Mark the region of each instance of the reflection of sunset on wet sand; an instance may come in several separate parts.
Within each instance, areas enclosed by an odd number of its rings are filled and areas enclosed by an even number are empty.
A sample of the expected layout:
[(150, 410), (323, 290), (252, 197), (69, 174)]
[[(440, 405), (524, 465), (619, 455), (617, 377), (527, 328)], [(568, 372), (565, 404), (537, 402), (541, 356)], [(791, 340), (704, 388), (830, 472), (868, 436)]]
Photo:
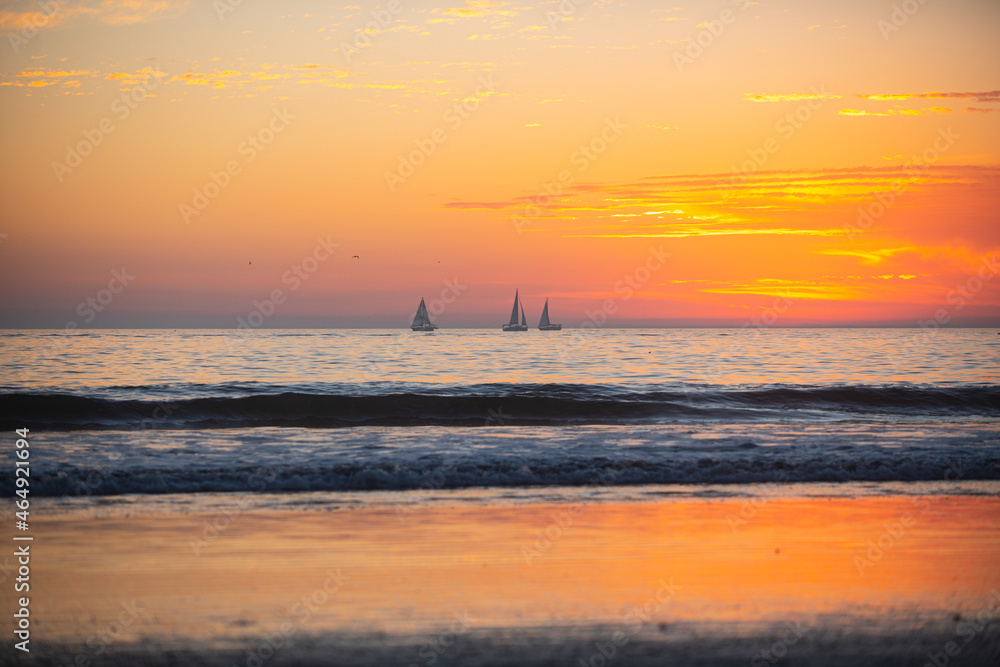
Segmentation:
[(457, 615), (468, 620), (473, 636), (504, 632), (504, 628), (546, 629), (553, 642), (575, 627), (613, 627), (637, 638), (634, 644), (683, 641), (687, 633), (714, 631), (722, 639), (791, 621), (820, 637), (860, 621), (891, 641), (928, 623), (941, 625), (984, 608), (1000, 584), (1000, 535), (992, 519), (999, 509), (995, 497), (768, 498), (616, 504), (483, 505), (466, 503), (446, 506), (295, 512), (252, 510), (224, 521), (224, 513), (122, 516), (122, 508), (101, 519), (77, 513), (42, 524), (49, 556), (38, 569), (37, 609), (45, 615), (49, 641), (78, 642), (81, 626), (97, 631), (121, 613), (121, 601), (134, 601), (149, 613), (139, 613), (120, 639), (141, 644), (187, 637), (191, 648), (232, 649), (290, 623), (294, 636), (365, 636), (377, 633), (417, 641), (447, 628)]

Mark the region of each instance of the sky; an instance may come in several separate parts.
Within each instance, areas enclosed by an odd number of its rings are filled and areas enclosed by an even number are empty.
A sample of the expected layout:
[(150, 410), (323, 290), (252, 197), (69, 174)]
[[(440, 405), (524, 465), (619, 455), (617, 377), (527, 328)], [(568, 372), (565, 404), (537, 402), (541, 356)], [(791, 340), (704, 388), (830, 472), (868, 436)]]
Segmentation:
[(85, 329), (111, 327), (406, 327), (422, 298), (441, 327), (500, 326), (518, 289), (532, 325), (548, 297), (551, 319), (567, 326), (1000, 326), (1000, 28), (1000, 3), (989, 0), (882, 0), (725, 2), (394, 0), (388, 3), (248, 0), (0, 0), (0, 327)]

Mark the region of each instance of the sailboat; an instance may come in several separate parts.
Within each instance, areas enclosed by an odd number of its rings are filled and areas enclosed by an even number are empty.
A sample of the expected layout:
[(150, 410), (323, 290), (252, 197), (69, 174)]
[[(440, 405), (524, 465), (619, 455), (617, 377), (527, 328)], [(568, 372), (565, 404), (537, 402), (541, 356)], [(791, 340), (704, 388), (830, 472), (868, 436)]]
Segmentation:
[(424, 299), (422, 297), (418, 309), (411, 326), (412, 331), (432, 332), (439, 327), (431, 323)]
[(562, 326), (561, 324), (554, 324), (550, 323), (548, 308), (548, 299), (546, 299), (545, 305), (540, 319), (538, 329), (541, 331), (557, 331), (561, 330)]
[[(515, 294), (515, 299), (509, 323), (503, 325), (502, 330), (506, 332), (519, 332), (528, 331), (528, 328), (522, 305), (520, 304), (518, 291)], [(518, 324), (518, 310), (520, 307), (520, 324)]]

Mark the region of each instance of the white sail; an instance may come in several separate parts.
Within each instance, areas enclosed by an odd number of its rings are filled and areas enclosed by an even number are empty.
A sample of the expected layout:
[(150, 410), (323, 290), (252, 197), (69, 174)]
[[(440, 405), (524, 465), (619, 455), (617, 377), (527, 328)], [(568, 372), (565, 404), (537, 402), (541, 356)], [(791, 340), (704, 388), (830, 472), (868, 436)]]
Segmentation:
[(539, 327), (544, 327), (550, 325), (548, 310), (548, 298), (546, 300), (541, 317), (539, 324)]
[(517, 325), (518, 321), (517, 317), (518, 313), (519, 301), (519, 296), (517, 290), (515, 294), (515, 299), (509, 323), (511, 325)]

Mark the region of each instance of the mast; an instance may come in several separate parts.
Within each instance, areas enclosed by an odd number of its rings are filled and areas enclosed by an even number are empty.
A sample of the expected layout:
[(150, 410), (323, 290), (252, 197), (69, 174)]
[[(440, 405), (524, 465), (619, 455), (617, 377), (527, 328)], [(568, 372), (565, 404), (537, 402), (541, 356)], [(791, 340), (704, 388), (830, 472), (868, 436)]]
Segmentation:
[(518, 291), (516, 290), (514, 303), (509, 323), (511, 325), (516, 325), (518, 321), (517, 317), (519, 302), (519, 298)]

